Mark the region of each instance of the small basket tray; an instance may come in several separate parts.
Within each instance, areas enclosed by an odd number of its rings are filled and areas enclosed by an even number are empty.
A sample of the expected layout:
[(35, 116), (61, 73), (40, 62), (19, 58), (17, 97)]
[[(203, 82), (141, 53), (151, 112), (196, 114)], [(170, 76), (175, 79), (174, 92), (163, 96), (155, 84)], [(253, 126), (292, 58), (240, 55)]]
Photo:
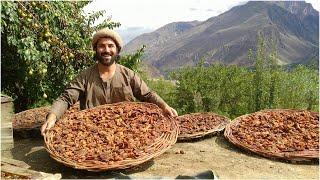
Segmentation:
[[(175, 119), (164, 116), (161, 109), (154, 104), (141, 102), (122, 102), (120, 103), (102, 105), (91, 109), (86, 109), (59, 120), (53, 128), (46, 132), (44, 138), (47, 150), (52, 158), (59, 162), (76, 169), (84, 169), (90, 171), (102, 171), (114, 169), (126, 169), (143, 163), (162, 154), (176, 142), (179, 131)], [(81, 136), (80, 127), (85, 125), (85, 123), (89, 135), (82, 139), (90, 139), (90, 134), (94, 137), (96, 142), (102, 141), (107, 143), (98, 143), (91, 147), (96, 154), (90, 156), (88, 152), (83, 156), (84, 160), (78, 161), (71, 155), (66, 157), (66, 151), (70, 151), (75, 145), (66, 150), (66, 149), (59, 151), (56, 145), (57, 137), (60, 136), (59, 128), (66, 129), (71, 129), (77, 136)], [(132, 146), (133, 143), (130, 144), (130, 140), (137, 138), (144, 134), (150, 137), (155, 137), (143, 147)], [(158, 136), (150, 136), (151, 132), (155, 131), (152, 123), (156, 123), (161, 122), (161, 127), (157, 128)], [(100, 150), (105, 151), (103, 150), (109, 151), (109, 148), (111, 153), (107, 161), (102, 158)], [(134, 156), (127, 156), (123, 155), (128, 151), (124, 151), (125, 149), (130, 150), (131, 147), (134, 152), (139, 152)], [(119, 153), (122, 159), (117, 159), (111, 155), (113, 153), (117, 153), (117, 151), (123, 151), (124, 153)], [(70, 123), (78, 123), (76, 126), (70, 127)], [(110, 133), (109, 135), (101, 136), (103, 132)], [(89, 147), (89, 144), (80, 148), (81, 149), (85, 149)], [(142, 128), (136, 131), (132, 129), (136, 127)], [(143, 142), (143, 138), (134, 142)], [(81, 145), (81, 137), (79, 142), (74, 144)], [(164, 131), (160, 130), (163, 125), (163, 129), (168, 128)], [(119, 135), (121, 130), (124, 136)], [(117, 144), (110, 148), (113, 143)], [(136, 136), (134, 136), (134, 132), (137, 132)], [(66, 145), (71, 145), (68, 141)], [(151, 119), (157, 116), (157, 119)], [(87, 128), (93, 125), (91, 129)], [(109, 139), (113, 136), (113, 140)], [(66, 139), (70, 137), (67, 135)], [(138, 148), (140, 152), (136, 151)], [(83, 124), (80, 123), (84, 120)]]
[[(179, 126), (180, 132), (179, 137), (178, 135), (178, 140), (184, 141), (185, 140), (191, 140), (203, 137), (208, 135), (212, 135), (218, 132), (223, 131), (225, 127), (230, 121), (228, 118), (214, 113), (208, 112), (204, 112), (202, 113), (195, 113), (187, 114), (180, 116), (176, 118)], [(199, 124), (203, 126), (206, 124), (210, 126), (212, 126), (207, 128), (202, 128), (197, 125)]]
[[(18, 131), (22, 130), (29, 130), (38, 129), (43, 125), (46, 120), (46, 116), (50, 110), (50, 106), (44, 106), (46, 107), (42, 107), (31, 109), (14, 114), (13, 119), (13, 129)], [(64, 113), (62, 119), (65, 115), (66, 116), (75, 112), (80, 111), (80, 105), (78, 101), (76, 104), (75, 104)]]
[[(268, 109), (249, 114), (238, 117), (229, 124), (226, 127), (224, 134), (227, 139), (236, 146), (263, 156), (268, 158), (277, 159), (281, 159), (293, 161), (309, 161), (313, 159), (319, 158), (319, 144), (312, 149), (308, 149), (294, 150), (288, 143), (291, 133), (295, 133), (292, 127), (300, 127), (299, 123), (294, 121), (305, 122), (308, 133), (315, 132), (311, 137), (311, 141), (319, 142), (319, 117), (318, 113), (304, 110), (284, 109)], [(248, 134), (252, 134), (247, 136), (239, 133), (239, 128), (252, 128), (251, 130), (247, 129)], [(263, 145), (257, 143), (261, 142), (265, 142), (270, 140), (269, 144)], [(292, 141), (299, 140), (300, 137), (296, 136), (295, 138), (291, 137)], [(285, 137), (282, 139), (271, 139), (275, 137)], [(251, 122), (246, 124), (243, 122)], [(266, 130), (272, 131), (271, 133)], [(296, 146), (297, 149), (300, 146)], [(289, 127), (291, 128), (284, 128)]]
[(27, 130), (36, 129), (42, 126), (42, 125), (46, 120), (46, 116), (50, 109), (50, 107), (48, 106), (46, 107), (42, 107), (31, 109), (14, 114), (12, 123), (13, 125), (13, 129), (16, 130)]

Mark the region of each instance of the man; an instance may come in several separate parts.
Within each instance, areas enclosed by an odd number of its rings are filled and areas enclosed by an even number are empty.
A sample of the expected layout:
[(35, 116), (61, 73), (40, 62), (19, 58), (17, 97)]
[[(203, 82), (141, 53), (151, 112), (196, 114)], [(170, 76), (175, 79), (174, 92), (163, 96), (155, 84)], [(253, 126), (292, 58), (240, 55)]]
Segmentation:
[(92, 41), (92, 46), (96, 53), (96, 59), (98, 62), (81, 73), (71, 82), (66, 90), (62, 94), (53, 104), (50, 112), (47, 116), (47, 120), (41, 128), (41, 133), (43, 134), (48, 130), (53, 127), (55, 123), (64, 113), (68, 108), (78, 101), (80, 101), (80, 109), (85, 109), (94, 107), (99, 105), (127, 101), (134, 101), (135, 98), (141, 101), (153, 103), (157, 105), (167, 114), (171, 116), (177, 116), (177, 112), (169, 106), (154, 92), (150, 91), (145, 82), (138, 77), (133, 71), (123, 66), (116, 63), (115, 60), (120, 52), (123, 45), (121, 37), (114, 31), (106, 28), (100, 30), (94, 34)]

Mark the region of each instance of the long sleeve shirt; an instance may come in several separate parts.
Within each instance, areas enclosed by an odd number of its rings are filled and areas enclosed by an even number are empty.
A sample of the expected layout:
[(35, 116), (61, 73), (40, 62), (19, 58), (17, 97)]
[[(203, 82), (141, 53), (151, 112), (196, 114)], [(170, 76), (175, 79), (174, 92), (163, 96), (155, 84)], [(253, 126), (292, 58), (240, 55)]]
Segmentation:
[(99, 75), (98, 64), (95, 64), (82, 72), (72, 81), (64, 91), (53, 104), (51, 108), (51, 113), (54, 113), (57, 117), (58, 120), (64, 113), (68, 108), (78, 101), (80, 101), (80, 110), (94, 107), (100, 105), (113, 103), (125, 101), (136, 101), (136, 99), (143, 102), (147, 102), (154, 103), (160, 107), (164, 107), (165, 103), (155, 92), (151, 91), (143, 80), (135, 73), (131, 70), (121, 65), (116, 64), (116, 69), (113, 77), (106, 82), (103, 82)]

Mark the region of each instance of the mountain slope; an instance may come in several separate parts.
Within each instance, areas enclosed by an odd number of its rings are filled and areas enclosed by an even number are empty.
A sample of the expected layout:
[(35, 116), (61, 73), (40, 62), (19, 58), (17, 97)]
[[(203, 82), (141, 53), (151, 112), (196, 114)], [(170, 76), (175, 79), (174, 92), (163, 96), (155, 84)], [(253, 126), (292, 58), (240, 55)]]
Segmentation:
[[(155, 55), (158, 54), (158, 49), (162, 47), (167, 45), (167, 43), (177, 38), (183, 33), (193, 27), (194, 27), (200, 23), (199, 21), (193, 21), (191, 22), (177, 22), (168, 24), (151, 33), (146, 33), (139, 36), (128, 43), (124, 48), (123, 52), (128, 53), (132, 53), (136, 51), (137, 47), (141, 47), (144, 43), (147, 46), (146, 51), (146, 55), (145, 53), (144, 59), (156, 59)], [(161, 56), (161, 54), (158, 55)], [(151, 55), (153, 56), (148, 56)]]
[(129, 52), (134, 50), (143, 44), (147, 45), (146, 52), (143, 60), (159, 69), (162, 72), (178, 68), (182, 66), (193, 66), (203, 59), (209, 63), (216, 63), (233, 64), (249, 66), (253, 63), (248, 61), (248, 50), (251, 49), (255, 50), (257, 39), (257, 34), (261, 34), (267, 41), (267, 47), (271, 50), (272, 42), (276, 45), (279, 58), (277, 63), (281, 64), (302, 63), (313, 58), (318, 58), (319, 38), (319, 14), (310, 4), (300, 1), (283, 1), (281, 2), (249, 2), (244, 5), (234, 7), (228, 11), (218, 16), (209, 19), (203, 22), (187, 22), (171, 23), (153, 32), (139, 36), (125, 46), (124, 52)]

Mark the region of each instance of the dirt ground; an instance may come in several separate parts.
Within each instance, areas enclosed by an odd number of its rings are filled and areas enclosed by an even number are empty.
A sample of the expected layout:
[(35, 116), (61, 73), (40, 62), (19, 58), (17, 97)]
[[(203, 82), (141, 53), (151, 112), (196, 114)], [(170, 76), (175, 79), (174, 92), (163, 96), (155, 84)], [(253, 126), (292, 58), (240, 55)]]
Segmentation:
[[(61, 173), (63, 178), (91, 178), (95, 179), (106, 178), (121, 178), (124, 174), (134, 178), (174, 178), (180, 175), (186, 175), (191, 176), (211, 169), (220, 179), (319, 179), (319, 160), (305, 163), (300, 163), (296, 164), (288, 162), (276, 160), (271, 160), (242, 150), (231, 144), (220, 134), (215, 136), (207, 137), (197, 141), (177, 143), (172, 148), (153, 160), (132, 169), (114, 171), (98, 172), (89, 172), (81, 170), (76, 170), (61, 164), (52, 159), (43, 147), (43, 141), (40, 137), (28, 138), (23, 138), (15, 139), (15, 147), (10, 151), (2, 151), (2, 156), (10, 157), (19, 160), (23, 161), (30, 165), (30, 169), (50, 173)], [(177, 153), (181, 151), (182, 149), (182, 153)]]

